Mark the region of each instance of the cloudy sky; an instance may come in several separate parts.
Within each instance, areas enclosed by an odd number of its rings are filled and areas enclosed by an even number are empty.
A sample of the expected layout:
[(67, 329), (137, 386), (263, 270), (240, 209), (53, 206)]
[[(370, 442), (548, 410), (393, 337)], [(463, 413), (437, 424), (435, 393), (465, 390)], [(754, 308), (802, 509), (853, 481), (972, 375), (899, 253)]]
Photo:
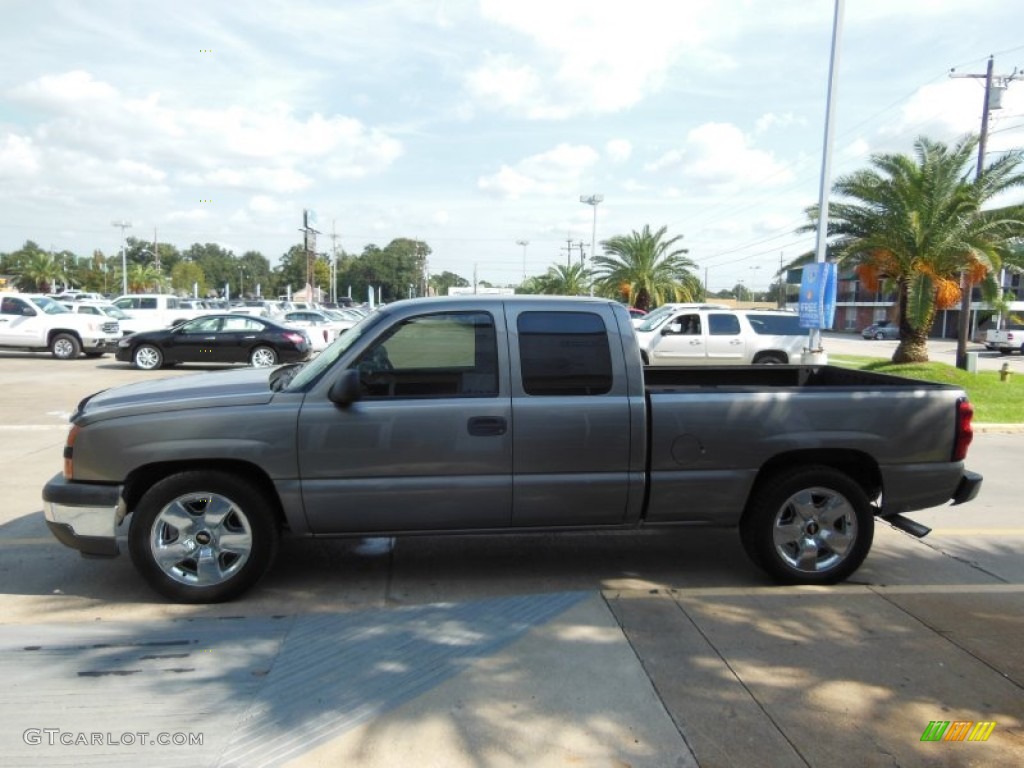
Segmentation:
[[(292, 0), (3, 0), (0, 34), (0, 251), (16, 250), (27, 238), (58, 250), (115, 252), (121, 237), (112, 220), (131, 220), (130, 234), (182, 246), (213, 241), (240, 253), (254, 248), (274, 260), (298, 239), (303, 208), (316, 210), (325, 250), (333, 227), (339, 247), (352, 252), (399, 237), (423, 238), (433, 249), (429, 267), (503, 284), (519, 282), (525, 272), (535, 275), (566, 258), (566, 239), (589, 244), (594, 212), (579, 196), (598, 193), (597, 240), (649, 225), (679, 236), (715, 290), (741, 282), (763, 291), (780, 263), (814, 247), (812, 238), (793, 233), (817, 198), (834, 0)], [(841, 41), (834, 174), (863, 168), (873, 151), (909, 152), (919, 134), (948, 142), (980, 127), (983, 91), (980, 79), (950, 78), (949, 72), (983, 73), (990, 53), (998, 75), (1024, 64), (1024, 2), (1009, 0), (847, 0)], [(1010, 83), (991, 123), (990, 150), (1024, 146), (1024, 79)]]

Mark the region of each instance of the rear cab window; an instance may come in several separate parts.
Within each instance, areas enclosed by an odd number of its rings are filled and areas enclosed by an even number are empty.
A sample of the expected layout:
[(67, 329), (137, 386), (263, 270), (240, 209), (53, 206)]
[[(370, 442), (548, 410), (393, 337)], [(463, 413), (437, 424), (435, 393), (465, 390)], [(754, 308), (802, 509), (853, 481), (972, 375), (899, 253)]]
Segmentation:
[(613, 374), (609, 339), (603, 318), (594, 312), (561, 312), (525, 311), (518, 316), (517, 327), (522, 385), (525, 394), (535, 396), (570, 396), (607, 394), (612, 390)]

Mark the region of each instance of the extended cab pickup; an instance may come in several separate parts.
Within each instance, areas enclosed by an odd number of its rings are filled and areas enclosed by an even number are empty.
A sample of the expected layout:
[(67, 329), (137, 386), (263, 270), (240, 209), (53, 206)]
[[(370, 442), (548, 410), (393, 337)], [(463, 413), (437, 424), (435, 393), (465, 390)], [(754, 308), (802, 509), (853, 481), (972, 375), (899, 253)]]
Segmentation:
[(39, 294), (0, 293), (0, 348), (30, 351), (48, 351), (57, 359), (76, 359), (82, 353), (90, 357), (99, 357), (106, 353), (116, 351), (121, 332), (118, 321), (112, 317), (80, 315), (70, 312), (58, 301)]
[(783, 583), (829, 583), (849, 577), (869, 553), (875, 515), (920, 536), (928, 531), (900, 513), (974, 498), (982, 478), (964, 469), (972, 411), (963, 392), (954, 387), (823, 366), (644, 368), (626, 307), (603, 299), (472, 297), (405, 300), (377, 310), (307, 364), (280, 368), (208, 373), (119, 387), (85, 398), (76, 409), (64, 452), (64, 469), (43, 488), (44, 514), (56, 538), (88, 555), (116, 555), (123, 530), (135, 565), (151, 586), (176, 601), (203, 602), (231, 599), (253, 584), (270, 566), (281, 534), (304, 537), (514, 532), (691, 525), (739, 527), (743, 545), (756, 563)]

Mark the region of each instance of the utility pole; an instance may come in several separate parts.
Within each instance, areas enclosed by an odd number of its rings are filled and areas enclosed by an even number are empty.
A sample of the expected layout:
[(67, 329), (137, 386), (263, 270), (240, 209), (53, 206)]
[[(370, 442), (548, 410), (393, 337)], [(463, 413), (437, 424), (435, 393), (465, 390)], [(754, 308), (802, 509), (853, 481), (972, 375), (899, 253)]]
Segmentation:
[(332, 242), (331, 261), (331, 279), (330, 302), (337, 303), (337, 292), (336, 288), (337, 280), (337, 242), (338, 236), (336, 232), (336, 220), (332, 218), (332, 231), (330, 237)]
[(121, 228), (122, 241), (121, 244), (122, 268), (122, 295), (128, 294), (128, 283), (126, 259), (125, 240), (125, 228), (132, 228), (132, 223), (126, 220), (112, 221), (112, 226)]
[(571, 267), (571, 263), (573, 246), (573, 242), (569, 234), (566, 241), (567, 245), (565, 249), (564, 249), (567, 253), (567, 267)]
[(780, 251), (780, 265), (778, 281), (779, 279), (779, 300), (778, 309), (785, 309), (785, 287), (786, 283), (784, 282), (783, 271), (784, 268), (783, 261), (784, 256), (782, 251)]
[[(990, 110), (1001, 108), (1001, 94), (1013, 80), (1024, 78), (1024, 73), (1019, 73), (1016, 68), (1010, 75), (993, 76), (994, 56), (989, 56), (985, 74), (950, 72), (950, 78), (966, 78), (979, 79), (984, 78), (985, 82), (981, 128), (979, 138), (975, 180), (980, 180), (984, 171), (984, 158), (987, 146)], [(958, 333), (956, 362), (958, 369), (967, 370), (967, 340), (970, 333), (970, 309), (972, 288), (967, 269), (962, 269), (960, 277), (961, 300)], [(993, 94), (996, 97), (993, 104)]]
[(586, 256), (584, 250), (584, 245), (585, 245), (583, 241), (576, 242), (580, 252), (580, 260), (581, 268), (585, 268), (585, 264)]

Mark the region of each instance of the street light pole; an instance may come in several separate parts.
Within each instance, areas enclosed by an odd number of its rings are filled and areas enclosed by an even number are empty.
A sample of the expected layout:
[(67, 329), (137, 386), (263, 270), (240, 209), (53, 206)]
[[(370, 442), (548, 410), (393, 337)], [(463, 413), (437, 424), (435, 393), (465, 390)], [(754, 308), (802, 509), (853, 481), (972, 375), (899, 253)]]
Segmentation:
[[(599, 194), (594, 194), (587, 196), (580, 196), (580, 202), (586, 204), (593, 206), (592, 235), (590, 245), (590, 250), (591, 260), (593, 260), (596, 254), (595, 248), (596, 232), (596, 225), (597, 207), (604, 199), (603, 195)], [(590, 292), (593, 293), (593, 287)]]
[(527, 247), (529, 244), (529, 240), (523, 239), (516, 240), (516, 244), (522, 246), (523, 250), (523, 282), (525, 283), (527, 276), (526, 255), (527, 251)]
[(122, 241), (121, 247), (122, 265), (122, 281), (123, 285), (122, 290), (123, 295), (128, 293), (128, 285), (126, 259), (125, 240), (125, 229), (133, 227), (130, 221), (121, 220), (112, 222), (112, 226), (121, 227)]

